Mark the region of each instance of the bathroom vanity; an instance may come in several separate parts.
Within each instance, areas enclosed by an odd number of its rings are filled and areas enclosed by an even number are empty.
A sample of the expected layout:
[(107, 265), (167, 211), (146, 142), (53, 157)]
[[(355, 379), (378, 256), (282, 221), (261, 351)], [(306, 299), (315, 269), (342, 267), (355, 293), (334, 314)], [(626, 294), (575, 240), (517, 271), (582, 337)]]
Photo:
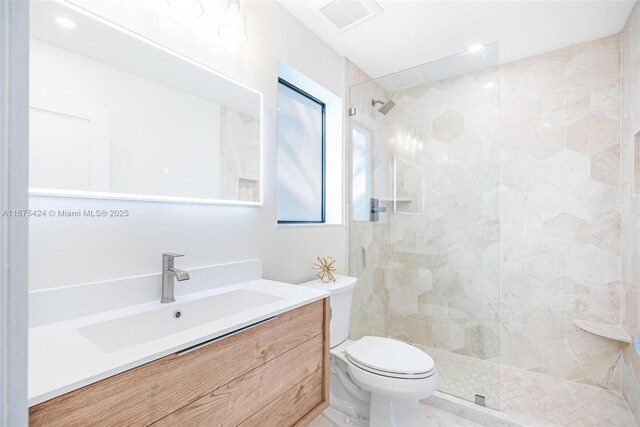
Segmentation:
[[(29, 290), (29, 417), (31, 426), (142, 425), (194, 425), (213, 426), (262, 425), (304, 425), (328, 405), (329, 304), (327, 292), (263, 279), (259, 260), (184, 269), (174, 268), (175, 253), (164, 253), (161, 273), (139, 275), (136, 268), (112, 279), (120, 271), (109, 263), (108, 280), (94, 279), (92, 273), (70, 282), (46, 283)], [(260, 92), (186, 56), (66, 1), (33, 2), (30, 13), (30, 177), (30, 195), (35, 196), (251, 206), (262, 205), (262, 156), (263, 98)], [(104, 210), (99, 216), (126, 220), (129, 210)], [(73, 23), (73, 32), (59, 26), (60, 16)], [(64, 217), (80, 216), (80, 212), (57, 211)]]
[[(30, 385), (30, 426), (114, 425), (159, 426), (170, 425), (246, 426), (255, 425), (304, 425), (319, 414), (328, 405), (329, 304), (325, 292), (261, 279), (190, 295), (170, 304), (155, 303), (34, 328), (30, 337), (30, 367), (36, 376)], [(172, 330), (160, 321), (157, 326), (171, 334), (144, 342), (129, 343), (125, 340), (101, 340), (112, 332), (135, 337), (149, 319), (155, 322), (167, 314), (175, 325), (191, 315), (202, 319), (209, 313), (234, 304), (229, 298), (238, 299), (246, 309), (234, 308), (236, 312), (180, 331)], [(212, 308), (198, 312), (203, 303)], [(180, 311), (182, 319), (170, 317)], [(201, 335), (201, 339), (192, 339), (196, 334)]]

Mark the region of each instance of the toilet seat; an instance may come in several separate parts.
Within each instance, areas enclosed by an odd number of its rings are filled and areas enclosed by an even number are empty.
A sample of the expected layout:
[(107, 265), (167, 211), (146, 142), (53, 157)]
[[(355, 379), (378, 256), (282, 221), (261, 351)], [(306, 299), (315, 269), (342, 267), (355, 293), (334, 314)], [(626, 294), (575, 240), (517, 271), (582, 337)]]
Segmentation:
[(365, 336), (348, 346), (345, 350), (345, 356), (348, 361), (359, 368), (370, 373), (392, 378), (403, 379), (423, 379), (432, 376), (435, 371), (435, 364), (431, 357), (417, 348), (406, 343), (392, 339), (380, 337)]
[(434, 374), (434, 370), (425, 373), (415, 374), (392, 373), (378, 370), (363, 365), (353, 360), (347, 355), (347, 360), (353, 365), (369, 373), (386, 377), (398, 379), (421, 379), (428, 378)]

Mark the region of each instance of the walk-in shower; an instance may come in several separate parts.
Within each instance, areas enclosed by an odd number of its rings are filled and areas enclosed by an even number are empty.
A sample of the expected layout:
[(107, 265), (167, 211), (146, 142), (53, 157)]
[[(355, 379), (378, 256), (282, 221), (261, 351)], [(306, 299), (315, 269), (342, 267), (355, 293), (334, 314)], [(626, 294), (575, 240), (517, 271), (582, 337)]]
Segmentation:
[[(629, 125), (631, 105), (635, 101), (633, 65), (638, 63), (632, 41), (639, 40), (638, 18), (624, 33), (500, 65), (497, 43), (370, 81), (352, 69), (347, 75), (363, 79), (349, 89), (350, 124), (351, 200), (349, 231), (349, 273), (360, 280), (354, 294), (351, 337), (357, 339), (364, 335), (387, 336), (411, 343), (433, 356), (439, 375), (439, 391), (528, 419), (522, 424), (636, 426), (631, 410), (640, 411), (632, 351), (625, 334), (636, 333), (637, 294), (630, 293), (635, 253), (629, 245), (637, 227), (632, 182), (640, 167), (633, 168), (635, 128)], [(628, 328), (618, 338), (588, 326), (596, 324), (613, 331)], [(383, 115), (387, 100), (393, 100), (394, 108)], [(621, 146), (620, 129), (626, 134)]]
[[(499, 122), (499, 97), (498, 44), (491, 44), (477, 52), (458, 55), (350, 87), (350, 107), (356, 107), (357, 114), (351, 117), (352, 163), (352, 218), (350, 230), (350, 274), (361, 279), (355, 298), (353, 326), (354, 339), (364, 335), (390, 336), (418, 346), (433, 357), (440, 375), (440, 390), (497, 408), (498, 394), (499, 327), (499, 242), (500, 224), (498, 214), (499, 168), (497, 141)], [(465, 368), (475, 361), (472, 373)]]

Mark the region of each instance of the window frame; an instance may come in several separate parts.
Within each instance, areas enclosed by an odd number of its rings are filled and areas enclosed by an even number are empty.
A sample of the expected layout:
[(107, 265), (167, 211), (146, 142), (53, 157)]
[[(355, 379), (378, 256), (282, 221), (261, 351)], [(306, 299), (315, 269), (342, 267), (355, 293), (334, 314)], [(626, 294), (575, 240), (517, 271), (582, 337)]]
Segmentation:
[(286, 87), (320, 105), (321, 106), (322, 126), (321, 142), (322, 146), (321, 167), (322, 182), (321, 183), (321, 219), (317, 221), (295, 220), (282, 220), (278, 219), (277, 207), (276, 210), (277, 224), (326, 224), (326, 104), (317, 98), (282, 78), (278, 76), (278, 84), (281, 84)]

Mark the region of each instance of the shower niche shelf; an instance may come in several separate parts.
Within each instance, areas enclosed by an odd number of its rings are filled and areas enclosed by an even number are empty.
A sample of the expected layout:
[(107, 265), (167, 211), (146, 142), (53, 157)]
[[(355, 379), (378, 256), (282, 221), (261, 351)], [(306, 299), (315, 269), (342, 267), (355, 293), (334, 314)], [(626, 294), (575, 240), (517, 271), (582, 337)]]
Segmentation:
[(603, 337), (626, 343), (631, 343), (631, 339), (626, 333), (621, 326), (617, 325), (583, 320), (574, 319), (573, 324), (586, 331)]

